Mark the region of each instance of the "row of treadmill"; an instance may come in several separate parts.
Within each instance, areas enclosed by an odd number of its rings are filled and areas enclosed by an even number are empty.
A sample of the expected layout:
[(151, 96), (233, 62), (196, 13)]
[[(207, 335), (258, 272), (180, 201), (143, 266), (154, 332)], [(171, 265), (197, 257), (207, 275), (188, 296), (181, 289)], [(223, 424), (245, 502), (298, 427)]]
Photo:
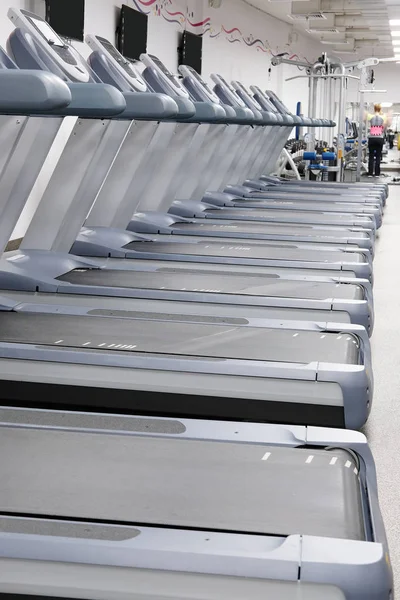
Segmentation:
[[(388, 189), (381, 183), (357, 185), (282, 180), (270, 175), (294, 127), (334, 127), (332, 122), (292, 115), (274, 93), (212, 75), (211, 87), (190, 67), (182, 66), (176, 77), (153, 55), (142, 55), (140, 66), (127, 62), (107, 39), (89, 34), (86, 61), (39, 17), (24, 10), (10, 9), (8, 15), (15, 27), (0, 55), (0, 381), (0, 598), (80, 598), (88, 600), (392, 600), (393, 582), (385, 530), (379, 506), (374, 460), (361, 428), (367, 420), (374, 399), (370, 339), (374, 326), (373, 261), (376, 234), (381, 225)], [(5, 251), (22, 211), (34, 213), (18, 251)]]

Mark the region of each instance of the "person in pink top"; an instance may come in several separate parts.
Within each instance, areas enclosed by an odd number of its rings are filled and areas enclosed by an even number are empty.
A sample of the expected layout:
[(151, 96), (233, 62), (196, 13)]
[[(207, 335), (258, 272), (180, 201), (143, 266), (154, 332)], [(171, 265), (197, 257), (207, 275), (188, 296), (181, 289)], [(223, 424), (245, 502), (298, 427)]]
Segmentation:
[(369, 159), (369, 164), (368, 177), (380, 177), (380, 169), (382, 157), (382, 152), (384, 143), (385, 129), (385, 121), (381, 114), (381, 105), (376, 103), (374, 107), (375, 115), (369, 120), (370, 128), (368, 137)]

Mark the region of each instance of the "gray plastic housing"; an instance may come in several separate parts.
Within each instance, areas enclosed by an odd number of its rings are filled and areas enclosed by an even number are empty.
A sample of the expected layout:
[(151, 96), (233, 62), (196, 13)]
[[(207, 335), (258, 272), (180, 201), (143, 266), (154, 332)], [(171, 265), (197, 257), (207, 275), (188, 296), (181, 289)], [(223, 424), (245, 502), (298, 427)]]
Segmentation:
[(2, 114), (9, 114), (24, 115), (46, 113), (52, 111), (64, 109), (71, 103), (72, 97), (71, 92), (67, 85), (59, 78), (49, 73), (40, 71), (22, 70), (6, 70), (0, 69), (0, 110)]

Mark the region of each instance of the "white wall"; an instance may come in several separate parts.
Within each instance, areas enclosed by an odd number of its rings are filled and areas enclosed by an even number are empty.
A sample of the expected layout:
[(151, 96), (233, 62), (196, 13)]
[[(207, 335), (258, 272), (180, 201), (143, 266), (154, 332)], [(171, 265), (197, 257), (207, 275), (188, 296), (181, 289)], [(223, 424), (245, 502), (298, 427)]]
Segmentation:
[[(177, 51), (180, 33), (185, 29), (204, 35), (203, 52), (203, 75), (208, 78), (211, 72), (219, 72), (229, 80), (238, 79), (247, 84), (256, 84), (276, 91), (291, 110), (295, 110), (297, 101), (301, 101), (306, 114), (308, 106), (308, 81), (302, 78), (286, 83), (285, 78), (303, 74), (299, 69), (285, 65), (271, 68), (271, 57), (282, 52), (312, 61), (316, 60), (322, 48), (308, 38), (297, 35), (291, 36), (291, 26), (249, 6), (242, 0), (224, 0), (221, 9), (209, 9), (207, 0), (154, 0), (149, 5), (149, 0), (125, 0), (126, 4), (149, 13), (148, 51), (160, 57), (170, 69), (176, 71), (178, 58)], [(114, 41), (118, 12), (123, 0), (86, 0), (85, 33), (96, 33)], [(27, 226), (46, 185), (71, 128), (71, 120), (65, 126), (57, 139), (50, 157), (46, 164), (12, 238), (23, 236)], [(44, 14), (44, 0), (0, 0), (0, 44), (4, 46), (12, 27), (7, 17), (7, 11), (10, 5), (35, 11)], [(89, 53), (83, 44), (77, 43), (76, 47), (86, 58)]]

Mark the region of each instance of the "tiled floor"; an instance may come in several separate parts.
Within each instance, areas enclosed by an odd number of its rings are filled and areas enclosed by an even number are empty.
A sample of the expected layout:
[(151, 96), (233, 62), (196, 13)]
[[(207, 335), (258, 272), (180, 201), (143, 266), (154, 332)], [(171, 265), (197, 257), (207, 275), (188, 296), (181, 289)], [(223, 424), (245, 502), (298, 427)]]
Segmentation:
[(374, 264), (375, 284), (374, 288), (375, 308), (375, 328), (372, 340), (375, 378), (375, 392), (373, 409), (365, 430), (373, 451), (377, 465), (381, 506), (388, 535), (397, 589), (400, 594), (400, 187), (391, 186), (383, 227), (380, 232), (376, 248), (376, 255)]

